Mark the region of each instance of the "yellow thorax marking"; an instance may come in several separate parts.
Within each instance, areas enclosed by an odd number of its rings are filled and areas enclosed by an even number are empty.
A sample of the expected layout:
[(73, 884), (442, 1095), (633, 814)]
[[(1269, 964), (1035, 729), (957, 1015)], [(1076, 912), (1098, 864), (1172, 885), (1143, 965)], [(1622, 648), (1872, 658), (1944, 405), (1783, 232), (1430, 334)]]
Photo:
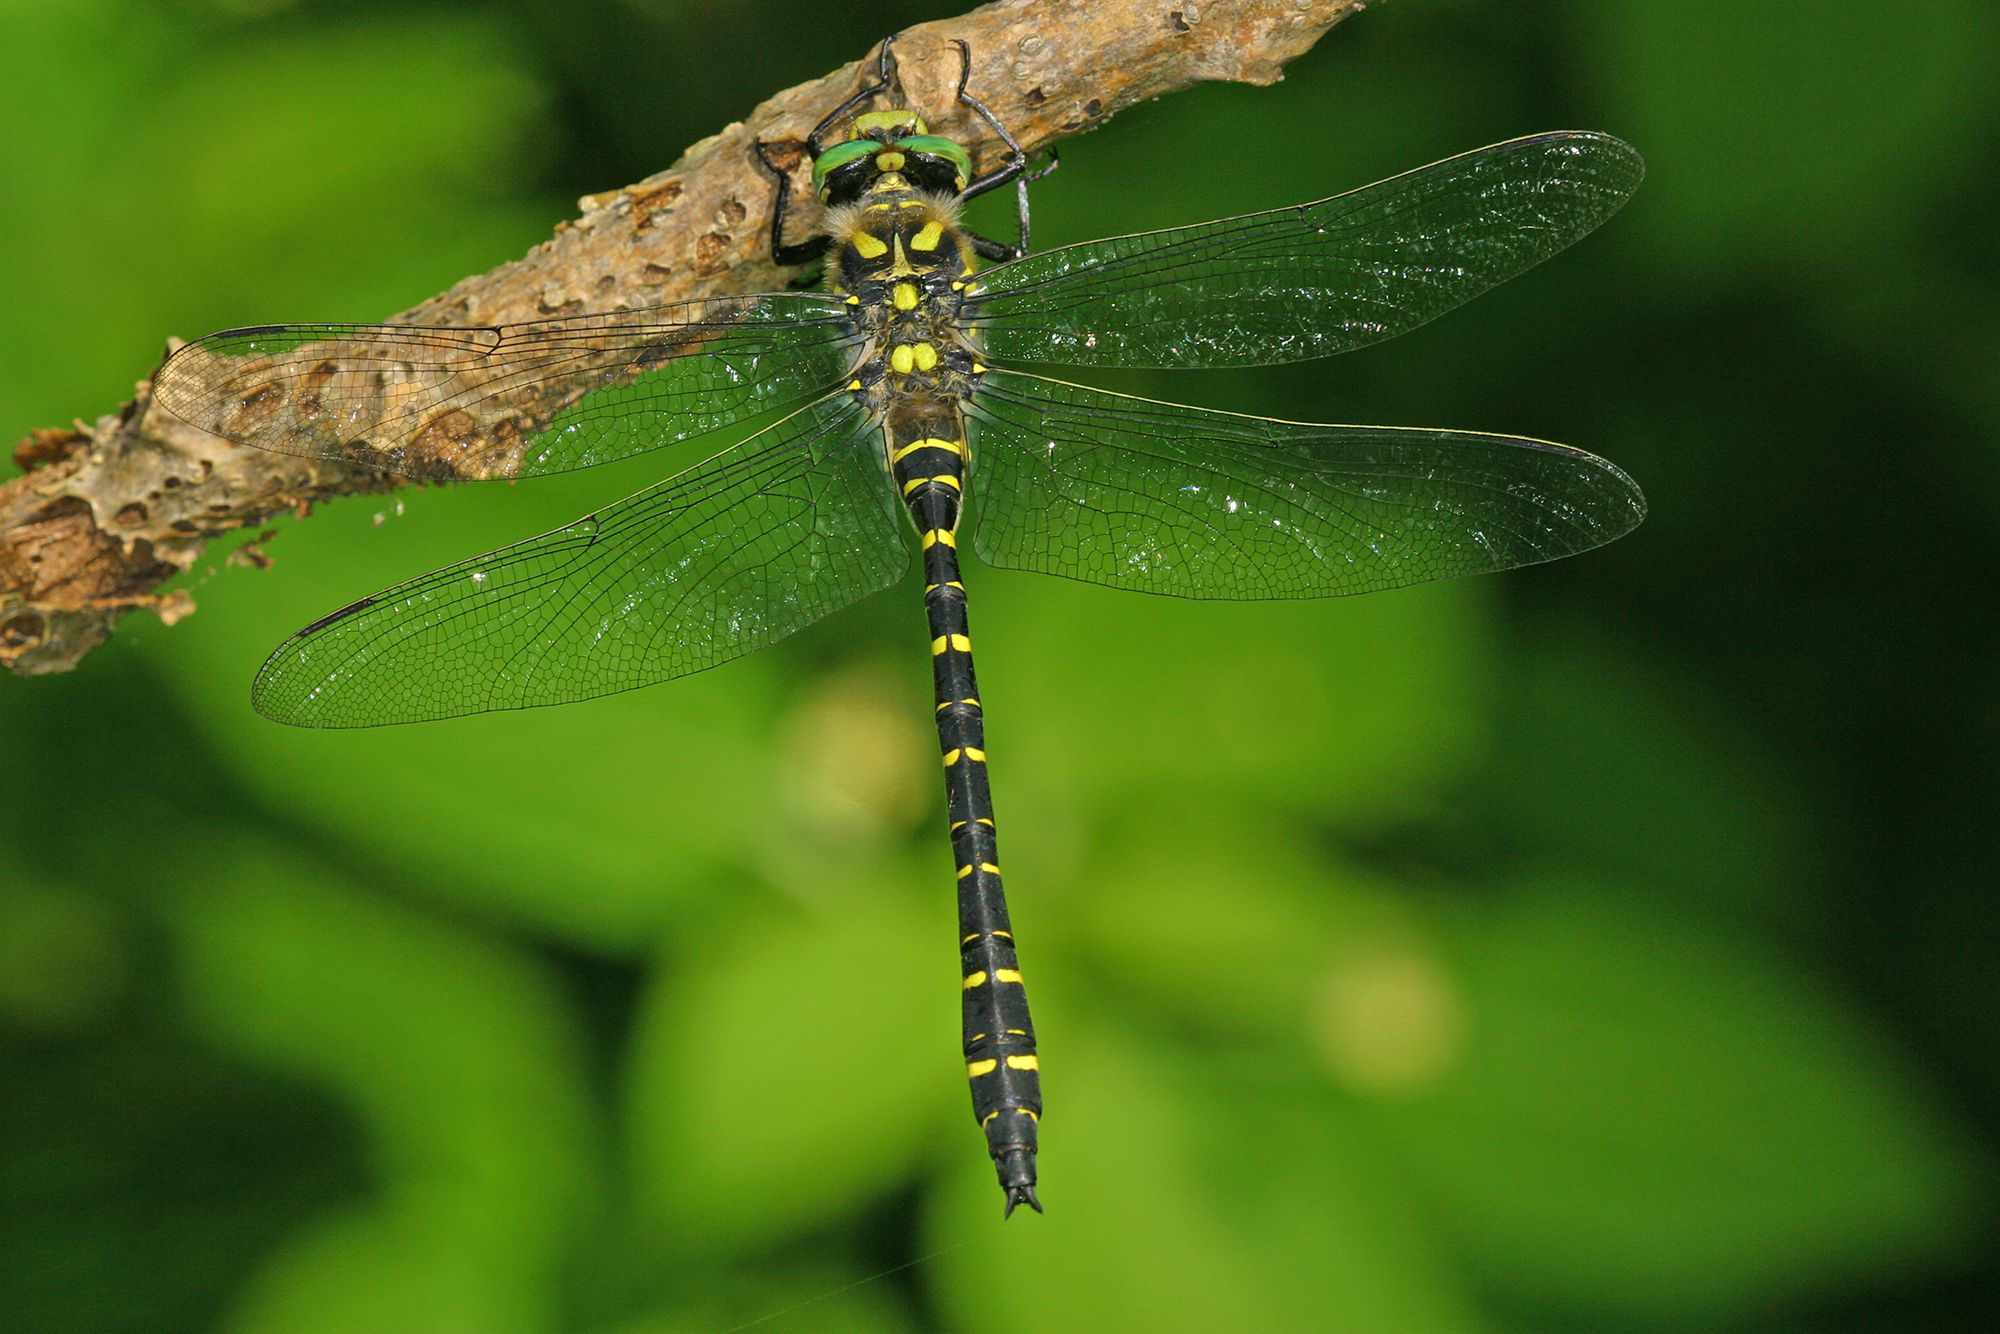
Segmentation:
[(928, 342), (921, 342), (914, 345), (913, 350), (915, 365), (918, 370), (928, 372), (938, 364), (939, 355), (934, 345)]
[(877, 237), (865, 231), (856, 230), (852, 235), (850, 243), (855, 252), (865, 259), (872, 260), (877, 259), (888, 252), (888, 246)]
[(941, 222), (933, 218), (910, 240), (911, 249), (922, 251), (931, 251), (936, 249), (941, 239), (943, 230)]
[(910, 345), (896, 345), (890, 351), (890, 367), (893, 372), (900, 375), (908, 375), (913, 370), (915, 363), (915, 353)]
[(915, 309), (920, 299), (917, 287), (913, 283), (901, 282), (895, 285), (892, 291), (892, 302), (898, 310), (907, 311)]
[(893, 240), (894, 256), (889, 272), (891, 277), (904, 277), (916, 275), (919, 271), (910, 262), (904, 250), (901, 235), (896, 235)]

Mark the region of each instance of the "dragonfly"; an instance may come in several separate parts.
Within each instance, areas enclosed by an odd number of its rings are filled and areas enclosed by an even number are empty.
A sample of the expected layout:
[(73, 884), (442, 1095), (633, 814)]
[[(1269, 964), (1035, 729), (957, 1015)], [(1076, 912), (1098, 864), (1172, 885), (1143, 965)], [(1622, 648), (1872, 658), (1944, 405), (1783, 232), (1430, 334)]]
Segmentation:
[[(278, 646), (254, 678), (252, 704), (268, 718), (305, 727), (368, 727), (579, 701), (695, 673), (762, 648), (921, 569), (960, 926), (963, 1056), (976, 1118), (1007, 1202), (1040, 1210), (1035, 1164), (1043, 1105), (1037, 1044), (1005, 896), (959, 547), (963, 533), (985, 564), (1189, 599), (1295, 599), (1357, 594), (1557, 559), (1618, 539), (1644, 518), (1643, 493), (1621, 469), (1582, 450), (1518, 436), (1443, 429), (1301, 423), (1132, 397), (1022, 367), (1199, 369), (1297, 361), (1345, 352), (1407, 332), (1568, 247), (1616, 211), (1642, 180), (1642, 158), (1622, 141), (1598, 132), (1550, 132), (1496, 144), (1327, 199), (1204, 223), (1030, 251), (1027, 183), (1046, 173), (968, 88), (971, 51), (961, 42), (957, 102), (992, 129), (1006, 155), (980, 174), (967, 147), (901, 106), (863, 112), (898, 79), (888, 39), (866, 83), (806, 137), (819, 222), (804, 240), (787, 241), (791, 182), (767, 144), (756, 149), (776, 181), (769, 242), (780, 265), (821, 264), (823, 285), (485, 327), (306, 324), (229, 329), (178, 348), (154, 379), (153, 402), (188, 424), (251, 447), (390, 470), (416, 479), (525, 478), (594, 466), (743, 429), (739, 440), (567, 525), (396, 585), (314, 620)], [(1013, 185), (1019, 240), (996, 242), (961, 223), (964, 201)]]

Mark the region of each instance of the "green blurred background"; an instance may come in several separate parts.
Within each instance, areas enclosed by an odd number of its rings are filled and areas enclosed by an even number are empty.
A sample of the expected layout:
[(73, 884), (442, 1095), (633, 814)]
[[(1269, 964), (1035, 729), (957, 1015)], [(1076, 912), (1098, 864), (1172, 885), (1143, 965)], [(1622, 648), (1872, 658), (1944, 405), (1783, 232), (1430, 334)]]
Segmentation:
[[(395, 580), (568, 519), (657, 475), (658, 460), (525, 486), (410, 491), (283, 524), (263, 574), (206, 560), (187, 582), (202, 610), (171, 630), (138, 616), (69, 678), (0, 682), (0, 1329), (31, 1331), (520, 1331), (843, 1330), (1836, 1331), (1994, 1328), (1996, 1079), (1996, 469), (2000, 367), (2000, 18), (1979, 0), (1912, 5), (1403, 0), (1344, 23), (1278, 87), (1194, 89), (1071, 142), (1035, 204), (1042, 244), (1299, 202), (1526, 131), (1601, 127), (1640, 146), (1651, 176), (1631, 207), (1572, 253), (1417, 334), (1329, 363), (1149, 383), (1163, 395), (1279, 416), (1510, 430), (1590, 447), (1640, 479), (1654, 509), (1634, 537), (1561, 565), (1335, 604), (1187, 605), (974, 567), (971, 573), (1007, 866), (1045, 1050), (1044, 1216), (1005, 1225), (958, 1067), (954, 919), (919, 609), (908, 585), (724, 671), (584, 706), (361, 734), (302, 734), (255, 718), (245, 688), (262, 655), (305, 620)], [(122, 402), (171, 335), (272, 319), (378, 319), (532, 246), (587, 193), (640, 179), (771, 92), (823, 73), (943, 6), (7, 1), (0, 11), (0, 440)]]

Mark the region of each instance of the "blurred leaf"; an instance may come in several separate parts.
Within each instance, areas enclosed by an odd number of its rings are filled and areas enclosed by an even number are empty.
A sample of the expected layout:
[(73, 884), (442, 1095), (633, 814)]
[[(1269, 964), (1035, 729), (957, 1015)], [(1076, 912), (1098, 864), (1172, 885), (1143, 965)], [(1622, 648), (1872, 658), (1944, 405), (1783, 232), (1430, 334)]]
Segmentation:
[(182, 7), (82, 0), (58, 6), (12, 6), (0, 15), (0, 78), (16, 122), (37, 129), (0, 140), (0, 177), (30, 185), (0, 193), (0, 245), (12, 256), (10, 299), (0, 309), (0, 404), (8, 414), (3, 436), (112, 408), (150, 367), (167, 334), (276, 318), (378, 318), (515, 253), (546, 234), (554, 210), (511, 203), (535, 188), (515, 172), (545, 100), (484, 16), (424, 12), (330, 24), (220, 22)]
[(1406, 1153), (1487, 1284), (1541, 1306), (1676, 1326), (1748, 1313), (1859, 1274), (1890, 1275), (1962, 1233), (1968, 1201), (1963, 1151), (1883, 1045), (1793, 971), (1706, 926), (1651, 909), (1614, 907), (1564, 886), (1535, 886), (1504, 903), (1446, 920), (1450, 958), (1471, 1017), (1465, 1061), (1425, 1090), (1377, 1104), (1377, 1123)]
[(1672, 902), (1727, 916), (1770, 913), (1783, 920), (1801, 912), (1819, 841), (1803, 829), (1805, 794), (1745, 722), (1728, 712), (1726, 700), (1702, 691), (1619, 648), (1591, 626), (1556, 619), (1528, 641), (1510, 678), (1510, 707), (1489, 788), (1516, 836), (1545, 860), (1591, 871), (1616, 897)]
[(1032, 774), (1001, 799), (1002, 830), (1008, 828), (1009, 798), (1034, 802), (1033, 824), (1056, 806), (1119, 812), (1139, 794), (1177, 788), (1192, 792), (1228, 791), (1328, 820), (1365, 822), (1435, 784), (1482, 743), (1486, 597), (1469, 581), (1368, 597), (1309, 602), (1207, 603), (1133, 596), (1053, 578), (1031, 579), (981, 569), (971, 572), (973, 611), (996, 772)]
[(1081, 977), (1096, 971), (1105, 992), (1140, 1012), (1171, 1023), (1183, 1038), (1197, 1034), (1234, 1043), (1297, 1044), (1330, 942), (1377, 930), (1400, 915), (1397, 905), (1316, 858), (1296, 828), (1245, 801), (1229, 803), (1169, 797), (1131, 814), (1092, 845), (1091, 860), (1074, 875), (1054, 884), (1032, 883), (1017, 895), (1038, 927), (1033, 939), (1067, 944), (1062, 969)]
[[(642, 691), (570, 707), (486, 715), (426, 725), (327, 732), (275, 726), (249, 709), (246, 687), (257, 666), (286, 633), (328, 609), (397, 580), (574, 515), (620, 485), (597, 470), (572, 484), (520, 489), (471, 487), (330, 507), (306, 524), (283, 524), (276, 568), (268, 572), (226, 571), (212, 594), (198, 586), (203, 612), (149, 642), (218, 744), (270, 803), (288, 809), (361, 860), (397, 870), (429, 896), (515, 917), (594, 948), (643, 950), (676, 902), (705, 889), (763, 839), (774, 756), (776, 665), (770, 654), (655, 691)], [(407, 510), (384, 526), (377, 517)]]
[(1803, 276), (1825, 269), (1867, 278), (1853, 257), (1905, 235), (1925, 194), (1919, 183), (1959, 168), (1964, 147), (1990, 124), (1996, 100), (1991, 55), (2000, 45), (2000, 16), (1978, 0), (1943, 0), (1920, 6), (1787, 6), (1749, 23), (1729, 0), (1686, 0), (1679, 4), (1587, 6), (1581, 16), (1592, 45), (1587, 64), (1630, 110), (1626, 122), (1608, 127), (1632, 139), (1648, 157), (1651, 183), (1634, 210), (1633, 224), (1652, 229), (1652, 242), (1713, 281), (1716, 270), (1788, 268)]
[[(735, 911), (679, 963), (660, 967), (634, 1036), (627, 1113), (637, 1190), (646, 1219), (678, 1250), (767, 1245), (776, 1236), (829, 1221), (907, 1181), (949, 1107), (963, 1101), (963, 1069), (950, 1058), (958, 1045), (954, 940), (945, 899), (918, 913), (908, 871), (879, 863), (864, 876), (851, 869), (834, 873), (822, 888), (828, 906), (811, 911)], [(970, 1149), (977, 1140), (968, 1124), (959, 1147)]]
[(1388, 1180), (1366, 1167), (1349, 1124), (1321, 1109), (1322, 1097), (1269, 1099), (1270, 1087), (1245, 1086), (1177, 1049), (1170, 1026), (1118, 1031), (1079, 1019), (1067, 1028), (1060, 1056), (1045, 1062), (1051, 1101), (1042, 1161), (1046, 1216), (1001, 1223), (990, 1168), (966, 1161), (934, 1202), (927, 1234), (936, 1245), (964, 1237), (974, 1243), (937, 1259), (942, 1300), (969, 1327), (993, 1309), (995, 1276), (1073, 1329), (1393, 1330), (1400, 1334), (1474, 1330), (1482, 1327)]
[(246, 1298), (242, 1328), (535, 1330), (544, 1326), (565, 1249), (596, 1203), (595, 1129), (580, 1086), (579, 1038), (548, 977), (502, 950), (435, 921), (345, 892), (292, 859), (217, 846), (204, 884), (185, 890), (179, 913), (187, 991), (205, 1026), (224, 1042), (328, 1087), (356, 1109), (375, 1148), (382, 1193), (372, 1206), (324, 1221), (273, 1260)]

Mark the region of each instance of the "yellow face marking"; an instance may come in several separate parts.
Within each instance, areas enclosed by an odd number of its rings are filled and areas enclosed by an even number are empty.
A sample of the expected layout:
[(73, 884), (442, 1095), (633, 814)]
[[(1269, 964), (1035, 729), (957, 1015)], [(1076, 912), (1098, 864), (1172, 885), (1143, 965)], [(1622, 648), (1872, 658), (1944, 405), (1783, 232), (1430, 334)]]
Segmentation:
[(983, 971), (978, 971), (966, 976), (963, 980), (962, 990), (972, 990), (984, 985), (988, 979), (988, 975)]
[(990, 1058), (967, 1063), (967, 1070), (968, 1076), (975, 1079), (991, 1073), (998, 1068), (998, 1061)]
[(939, 355), (935, 347), (928, 341), (914, 345), (913, 354), (916, 367), (922, 371), (931, 371), (939, 362)]
[(1022, 973), (1017, 969), (996, 969), (993, 975), (994, 980), (1000, 983), (1023, 984)]
[(900, 152), (891, 151), (878, 154), (875, 159), (875, 165), (880, 172), (897, 172), (902, 170), (905, 164), (905, 155)]
[(907, 282), (902, 282), (895, 285), (892, 291), (892, 302), (898, 310), (907, 311), (915, 309), (920, 299), (918, 290), (914, 284)]
[(900, 375), (908, 375), (913, 370), (916, 360), (914, 350), (908, 345), (898, 345), (892, 348), (890, 356), (890, 367), (893, 372)]
[(1006, 1064), (1010, 1069), (1023, 1070), (1038, 1070), (1038, 1057), (1034, 1055), (1011, 1055), (1006, 1058)]
[(939, 220), (933, 218), (911, 238), (910, 248), (919, 251), (931, 251), (936, 249), (942, 237), (943, 226)]
[(850, 244), (854, 251), (864, 259), (872, 260), (877, 259), (888, 252), (888, 246), (878, 238), (864, 231), (855, 231), (850, 237)]

